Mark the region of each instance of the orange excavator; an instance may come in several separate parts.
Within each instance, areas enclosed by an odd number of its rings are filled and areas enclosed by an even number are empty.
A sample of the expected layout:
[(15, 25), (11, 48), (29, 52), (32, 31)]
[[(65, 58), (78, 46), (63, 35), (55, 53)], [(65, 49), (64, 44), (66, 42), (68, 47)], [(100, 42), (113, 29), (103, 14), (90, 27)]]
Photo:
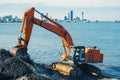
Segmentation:
[[(22, 22), (22, 25), (20, 29), (20, 36), (18, 38), (18, 44), (10, 49), (10, 51), (11, 55), (15, 56), (21, 59), (25, 59), (29, 57), (27, 53), (27, 49), (30, 38), (32, 32), (33, 24), (35, 24), (41, 26), (43, 28), (47, 29), (47, 30), (52, 32), (56, 34), (61, 38), (63, 46), (64, 52), (61, 57), (62, 60), (67, 61), (72, 60), (73, 64), (72, 65), (60, 62), (56, 62), (52, 64), (52, 69), (55, 70), (56, 70), (61, 73), (68, 75), (74, 70), (74, 66), (80, 66), (82, 64), (89, 62), (102, 62), (103, 60), (103, 54), (101, 54), (99, 50), (96, 49), (96, 47), (92, 48), (86, 48), (83, 46), (74, 46), (73, 40), (72, 40), (71, 36), (67, 30), (59, 24), (51, 19), (47, 17), (47, 16), (42, 13), (41, 13), (34, 8), (31, 8), (27, 10), (24, 14)], [(44, 18), (48, 20), (47, 22), (43, 20), (35, 18), (34, 15), (35, 10), (38, 14), (39, 14)], [(70, 55), (69, 54), (69, 53), (73, 53), (72, 56)], [(91, 75), (93, 72), (94, 71), (91, 71)], [(98, 75), (97, 71), (96, 74)], [(77, 71), (78, 73), (78, 70)]]

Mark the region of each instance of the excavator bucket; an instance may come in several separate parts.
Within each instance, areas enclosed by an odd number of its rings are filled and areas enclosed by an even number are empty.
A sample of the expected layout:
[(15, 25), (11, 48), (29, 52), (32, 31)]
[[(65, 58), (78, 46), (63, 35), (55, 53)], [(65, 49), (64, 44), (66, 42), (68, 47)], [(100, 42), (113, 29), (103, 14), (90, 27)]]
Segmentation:
[(26, 55), (27, 51), (27, 48), (23, 48), (13, 47), (10, 49), (10, 54), (13, 56), (20, 57)]
[(27, 48), (21, 48), (13, 47), (10, 49), (10, 53), (11, 55), (20, 59), (23, 60), (28, 63), (33, 64), (33, 62), (30, 57), (30, 56), (27, 52)]
[(18, 55), (17, 54), (16, 55), (17, 51), (19, 51), (19, 48), (15, 47), (13, 47), (10, 49), (10, 53), (13, 57), (14, 56)]

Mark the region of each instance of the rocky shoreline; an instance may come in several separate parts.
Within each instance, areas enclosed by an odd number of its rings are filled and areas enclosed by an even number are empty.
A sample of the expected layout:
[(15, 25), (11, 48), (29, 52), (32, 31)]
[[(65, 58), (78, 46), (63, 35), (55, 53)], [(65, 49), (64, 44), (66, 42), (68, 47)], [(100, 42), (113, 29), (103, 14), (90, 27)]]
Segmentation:
[[(10, 79), (14, 80), (18, 79), (16, 80), (52, 80), (48, 78), (34, 73), (34, 71), (31, 67), (33, 66), (27, 64), (21, 60), (17, 59), (16, 57), (12, 57), (9, 53), (9, 51), (7, 51), (4, 49), (0, 49), (0, 80), (12, 80)], [(24, 79), (21, 78), (26, 78)]]
[[(99, 80), (97, 79), (101, 80), (105, 78), (103, 76), (99, 77), (90, 76), (86, 74), (83, 74), (82, 78), (80, 79), (74, 77), (68, 76), (63, 75), (57, 72), (58, 71), (53, 71), (50, 66), (50, 65), (45, 64), (37, 63), (32, 64), (24, 62), (23, 60), (19, 60), (18, 58), (14, 57), (13, 57), (8, 53), (10, 52), (4, 49), (0, 49), (0, 80)], [(106, 79), (104, 80), (108, 80), (110, 79)]]

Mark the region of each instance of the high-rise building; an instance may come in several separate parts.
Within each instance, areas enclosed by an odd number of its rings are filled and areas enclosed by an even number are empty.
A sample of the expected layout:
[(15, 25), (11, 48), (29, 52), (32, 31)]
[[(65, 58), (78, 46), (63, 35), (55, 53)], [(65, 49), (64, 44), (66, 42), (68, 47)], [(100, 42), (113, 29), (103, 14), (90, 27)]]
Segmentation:
[(12, 19), (12, 15), (7, 15), (9, 16), (5, 16), (1, 19), (4, 21), (11, 21)]
[(69, 21), (73, 21), (73, 12), (72, 9), (69, 13), (68, 11), (68, 19)]
[(0, 16), (0, 18), (0, 23), (2, 20)]
[(67, 16), (64, 16), (64, 19), (65, 21), (68, 20)]
[(73, 19), (76, 21), (80, 21), (80, 17), (77, 16)]
[(70, 11), (70, 18), (72, 22), (73, 20), (73, 11)]
[(70, 20), (70, 13), (68, 11), (68, 20)]
[(47, 18), (48, 17), (48, 13), (46, 13)]

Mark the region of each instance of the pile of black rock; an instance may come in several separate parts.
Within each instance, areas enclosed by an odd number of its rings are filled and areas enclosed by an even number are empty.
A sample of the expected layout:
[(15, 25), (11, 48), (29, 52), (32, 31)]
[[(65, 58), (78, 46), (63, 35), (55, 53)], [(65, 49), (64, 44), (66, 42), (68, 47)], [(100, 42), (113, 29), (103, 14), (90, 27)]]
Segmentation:
[(19, 58), (13, 57), (9, 54), (9, 51), (7, 51), (4, 49), (0, 49), (0, 80), (51, 80), (47, 77), (45, 77), (38, 74), (34, 72), (34, 70), (30, 67), (31, 66), (27, 64), (21, 60), (17, 59)]
[(50, 65), (38, 63), (35, 63), (33, 60), (32, 63), (28, 63), (24, 61), (10, 55), (9, 51), (8, 51), (4, 49), (0, 49), (0, 80), (97, 80), (98, 78), (99, 77), (88, 76), (90, 75), (83, 74), (82, 78), (80, 79), (74, 78), (76, 77), (66, 76), (61, 74), (56, 71), (53, 71), (50, 66)]

